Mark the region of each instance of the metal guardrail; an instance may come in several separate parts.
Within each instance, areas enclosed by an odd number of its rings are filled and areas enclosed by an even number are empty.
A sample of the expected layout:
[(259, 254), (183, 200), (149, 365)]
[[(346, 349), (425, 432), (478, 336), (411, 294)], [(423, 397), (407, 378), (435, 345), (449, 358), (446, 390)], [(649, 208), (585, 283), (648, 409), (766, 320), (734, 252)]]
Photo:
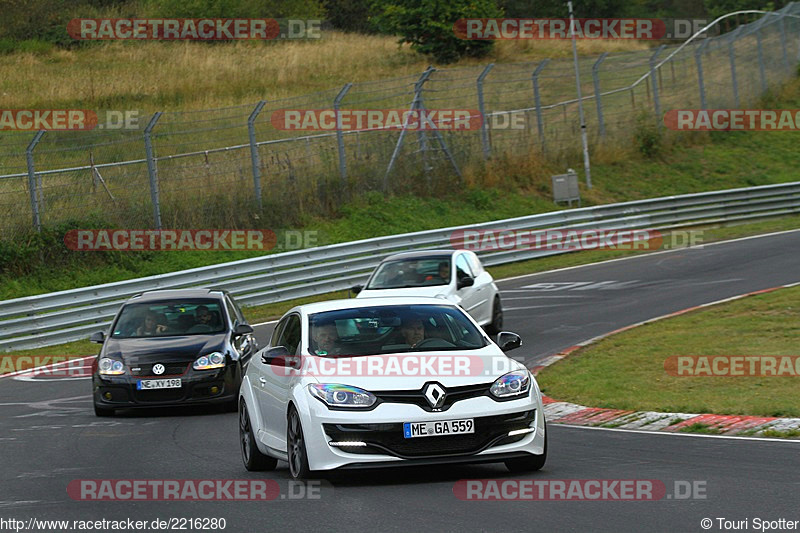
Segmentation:
[[(4, 301), (0, 301), (0, 351), (35, 348), (82, 339), (95, 331), (106, 328), (121, 304), (132, 295), (146, 290), (194, 287), (211, 287), (229, 290), (245, 306), (272, 303), (342, 290), (363, 281), (385, 255), (402, 251), (427, 248), (450, 248), (452, 234), (458, 230), (511, 230), (556, 228), (585, 229), (649, 229), (664, 230), (692, 226), (800, 213), (800, 182), (665, 197), (545, 213), (484, 223), (382, 237), (271, 255), (148, 277)], [(566, 250), (512, 249), (479, 253), (484, 263), (491, 266), (568, 252)]]

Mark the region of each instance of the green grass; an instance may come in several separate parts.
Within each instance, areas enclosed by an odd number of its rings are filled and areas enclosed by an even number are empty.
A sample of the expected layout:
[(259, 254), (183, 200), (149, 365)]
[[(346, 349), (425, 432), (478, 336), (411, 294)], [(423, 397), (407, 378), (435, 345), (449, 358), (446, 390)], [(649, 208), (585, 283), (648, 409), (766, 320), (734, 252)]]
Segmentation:
[(538, 379), (545, 393), (554, 398), (586, 405), (619, 409), (787, 417), (800, 417), (800, 405), (797, 401), (798, 377), (680, 377), (667, 375), (663, 363), (669, 356), (684, 355), (796, 355), (800, 332), (800, 307), (797, 303), (800, 292), (800, 286), (750, 297), (649, 324), (615, 335), (596, 344), (578, 351), (565, 360), (543, 370)]

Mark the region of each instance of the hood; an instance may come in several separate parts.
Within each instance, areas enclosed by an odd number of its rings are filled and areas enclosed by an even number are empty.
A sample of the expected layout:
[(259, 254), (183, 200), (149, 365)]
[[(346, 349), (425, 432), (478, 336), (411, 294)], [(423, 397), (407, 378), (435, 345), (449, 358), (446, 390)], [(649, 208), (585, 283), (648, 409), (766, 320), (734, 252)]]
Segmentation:
[(128, 365), (144, 364), (154, 362), (168, 363), (173, 362), (185, 362), (192, 361), (201, 355), (222, 350), (225, 344), (225, 333), (203, 335), (193, 335), (147, 338), (108, 338), (102, 351), (104, 356), (120, 358)]
[(355, 298), (384, 297), (402, 297), (406, 296), (419, 297), (435, 297), (439, 295), (447, 296), (451, 288), (447, 285), (436, 285), (434, 286), (412, 287), (407, 288), (387, 289), (364, 289), (357, 294)]

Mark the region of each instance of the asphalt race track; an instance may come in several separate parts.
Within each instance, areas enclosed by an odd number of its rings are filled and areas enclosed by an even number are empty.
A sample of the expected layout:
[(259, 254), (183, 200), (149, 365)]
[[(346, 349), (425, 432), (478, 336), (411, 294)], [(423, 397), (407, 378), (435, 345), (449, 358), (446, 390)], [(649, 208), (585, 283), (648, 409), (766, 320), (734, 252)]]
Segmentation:
[[(363, 531), (700, 531), (702, 518), (712, 518), (711, 531), (720, 531), (718, 519), (747, 520), (751, 529), (755, 518), (800, 520), (800, 443), (550, 426), (549, 458), (545, 470), (527, 477), (539, 480), (661, 480), (668, 496), (656, 501), (461, 501), (453, 494), (454, 483), (461, 479), (490, 478), (513, 479), (502, 465), (457, 466), (375, 470), (333, 475), (314, 487), (314, 499), (299, 497), (303, 487), (291, 485), (286, 465), (281, 462), (275, 472), (250, 473), (243, 469), (238, 448), (237, 415), (204, 408), (125, 413), (111, 419), (95, 418), (91, 408), (89, 379), (42, 378), (33, 381), (5, 378), (0, 381), (0, 465), (0, 518), (79, 520), (145, 520), (177, 518), (226, 518), (226, 531), (284, 531), (288, 530)], [(505, 310), (505, 328), (523, 335), (524, 346), (511, 354), (532, 366), (537, 360), (600, 334), (653, 317), (730, 296), (800, 281), (800, 232), (791, 232), (639, 257), (513, 279), (500, 282)], [(277, 480), (282, 496), (270, 502), (73, 501), (66, 492), (69, 481), (81, 479), (261, 479)], [(705, 498), (681, 498), (679, 487), (695, 482), (703, 488)], [(263, 346), (272, 325), (255, 328)]]

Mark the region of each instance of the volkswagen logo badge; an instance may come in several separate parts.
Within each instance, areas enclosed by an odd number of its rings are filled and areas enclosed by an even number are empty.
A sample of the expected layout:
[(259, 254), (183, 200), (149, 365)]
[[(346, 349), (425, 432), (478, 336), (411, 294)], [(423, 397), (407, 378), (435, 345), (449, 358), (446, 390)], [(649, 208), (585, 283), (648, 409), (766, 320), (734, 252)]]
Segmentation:
[(165, 368), (163, 364), (158, 363), (158, 364), (153, 365), (152, 370), (153, 374), (157, 375), (161, 375), (165, 372)]
[(428, 383), (423, 390), (423, 394), (426, 399), (432, 408), (435, 409), (440, 408), (444, 402), (446, 393), (443, 387), (437, 383)]

